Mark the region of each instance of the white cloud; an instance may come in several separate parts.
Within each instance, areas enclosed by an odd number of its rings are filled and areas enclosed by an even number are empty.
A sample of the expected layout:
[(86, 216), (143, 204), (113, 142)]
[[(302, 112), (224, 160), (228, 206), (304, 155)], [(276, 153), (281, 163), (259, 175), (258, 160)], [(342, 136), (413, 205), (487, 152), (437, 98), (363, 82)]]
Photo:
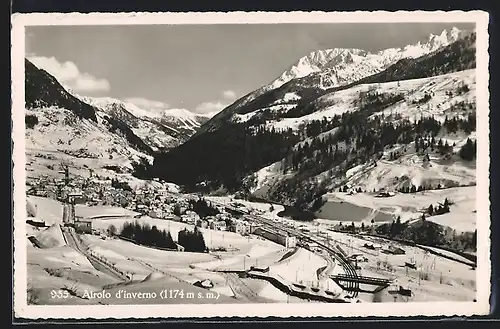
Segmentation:
[(57, 79), (61, 84), (70, 88), (76, 92), (85, 92), (110, 91), (110, 83), (105, 79), (97, 78), (87, 73), (81, 72), (79, 70), (75, 63), (69, 61), (62, 63), (58, 61), (55, 57), (31, 56), (27, 58), (37, 67), (46, 71)]
[(200, 104), (195, 108), (194, 112), (208, 116), (212, 116), (219, 112), (234, 102), (237, 97), (237, 93), (232, 90), (226, 90), (222, 92), (223, 100), (212, 101), (204, 102)]
[(98, 91), (110, 91), (110, 86), (109, 82), (105, 79), (98, 79), (88, 74), (84, 73), (84, 74), (80, 76), (74, 81), (74, 85), (73, 89), (76, 91), (85, 91), (89, 92)]
[(139, 97), (132, 97), (124, 100), (126, 102), (131, 103), (137, 106), (146, 110), (162, 110), (166, 109), (170, 106), (164, 102), (151, 100), (145, 98)]
[(220, 102), (205, 102), (200, 104), (196, 107), (195, 112), (199, 113), (204, 114), (215, 112), (219, 112), (229, 105), (228, 104)]
[(225, 99), (232, 100), (236, 99), (237, 96), (235, 91), (231, 90), (227, 90), (223, 92), (223, 95)]

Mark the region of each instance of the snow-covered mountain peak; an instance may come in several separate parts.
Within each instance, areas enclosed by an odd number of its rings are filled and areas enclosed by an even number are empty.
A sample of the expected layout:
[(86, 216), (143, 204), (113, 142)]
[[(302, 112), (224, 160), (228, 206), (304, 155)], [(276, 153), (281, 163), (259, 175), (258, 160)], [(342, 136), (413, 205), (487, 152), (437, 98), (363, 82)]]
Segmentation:
[(299, 59), (295, 64), (291, 66), (279, 77), (270, 84), (262, 88), (265, 91), (277, 88), (291, 80), (299, 77), (303, 77), (315, 72), (319, 72), (330, 62), (336, 57), (343, 53), (347, 53), (350, 49), (339, 48), (334, 49), (330, 49), (318, 50), (311, 52), (307, 55)]
[(427, 54), (456, 41), (464, 35), (465, 32), (455, 27), (449, 30), (444, 30), (438, 35), (430, 34), (427, 41), (423, 43), (421, 41), (407, 45), (402, 48), (390, 48), (373, 53), (361, 49), (351, 48), (337, 48), (320, 50), (314, 51), (299, 59), (296, 63), (292, 65), (276, 79), (268, 85), (263, 87), (261, 91), (265, 91), (277, 88), (293, 79), (304, 77), (310, 74), (327, 70), (333, 70), (334, 76), (329, 79), (335, 81), (339, 84), (344, 84), (352, 82), (369, 74), (377, 73), (397, 61), (404, 58), (415, 58)]
[(67, 92), (82, 102), (87, 104), (97, 109), (98, 117), (103, 117), (107, 116), (120, 121), (132, 129), (133, 132), (154, 150), (169, 148), (178, 145), (188, 138), (204, 123), (210, 118), (206, 116), (197, 114), (185, 109), (145, 109), (138, 106), (132, 102), (123, 101), (112, 97), (95, 97), (83, 96), (68, 88)]
[(198, 116), (197, 114), (185, 109), (179, 108), (171, 108), (173, 109), (168, 109), (163, 111), (161, 114), (164, 116), (174, 116), (179, 118), (188, 119), (193, 119), (197, 117)]
[(136, 117), (146, 119), (151, 119), (174, 118), (184, 120), (192, 120), (197, 121), (197, 117), (206, 117), (206, 115), (197, 114), (186, 109), (175, 108), (159, 110), (158, 109), (152, 110), (144, 109), (131, 102), (126, 102), (115, 98), (107, 97), (93, 97), (81, 96), (71, 91), (70, 91), (74, 96), (87, 103), (105, 112), (108, 110), (112, 110), (120, 107)]
[(462, 33), (462, 31), (455, 27), (448, 31), (446, 29), (442, 31), (440, 35), (435, 35), (431, 34), (428, 41), (426, 45), (429, 49), (429, 50), (433, 51), (439, 48), (447, 45), (454, 42), (459, 39)]

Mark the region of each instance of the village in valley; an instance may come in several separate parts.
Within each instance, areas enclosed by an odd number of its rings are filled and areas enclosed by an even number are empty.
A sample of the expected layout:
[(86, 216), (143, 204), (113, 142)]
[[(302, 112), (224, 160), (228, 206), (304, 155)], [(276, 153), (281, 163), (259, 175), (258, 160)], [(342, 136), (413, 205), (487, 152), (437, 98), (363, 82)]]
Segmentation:
[[(54, 176), (40, 175), (27, 181), (28, 238), (35, 249), (29, 248), (27, 253), (38, 260), (47, 252), (43, 267), (43, 274), (36, 271), (29, 276), (32, 287), (38, 285), (43, 276), (56, 276), (65, 281), (64, 287), (80, 298), (65, 302), (104, 303), (103, 299), (88, 298), (88, 292), (105, 287), (119, 287), (123, 285), (150, 292), (175, 278), (176, 285), (187, 284), (184, 289), (203, 289), (240, 302), (345, 302), (408, 301), (429, 298), (458, 298), (465, 301), (475, 292), (473, 262), (455, 254), (433, 248), (407, 245), (377, 237), (376, 225), (331, 223), (299, 221), (280, 215), (284, 208), (277, 204), (249, 201), (239, 196), (214, 196), (182, 193), (177, 185), (156, 179), (129, 185), (123, 176), (111, 175), (107, 177), (88, 170), (88, 176), (72, 174), (69, 166), (61, 164)], [(75, 279), (75, 273), (90, 271), (73, 258), (84, 256), (101, 285), (96, 286), (95, 278)], [(30, 288), (35, 303), (53, 303), (57, 301), (42, 298), (40, 290)], [(60, 261), (69, 263), (65, 271), (60, 268)], [(67, 247), (79, 253), (69, 256)], [(52, 261), (58, 254), (60, 259), (56, 264)], [(463, 288), (457, 294), (456, 283)], [(381, 192), (381, 197), (392, 197)], [(448, 292), (440, 292), (445, 286)], [(465, 267), (457, 272), (456, 267)]]
[[(239, 219), (228, 213), (223, 205), (211, 205), (205, 201), (205, 207), (213, 207), (214, 215), (201, 217), (193, 209), (193, 205), (203, 199), (195, 195), (186, 196), (179, 194), (178, 189), (171, 184), (166, 184), (158, 179), (154, 180), (152, 184), (141, 186), (134, 190), (125, 182), (120, 181), (116, 178), (103, 179), (89, 170), (89, 177), (77, 176), (71, 177), (67, 166), (61, 165), (60, 178), (45, 176), (35, 178), (28, 182), (28, 195), (54, 199), (72, 206), (76, 204), (90, 207), (105, 206), (123, 208), (135, 212), (140, 216), (144, 215), (152, 218), (176, 221), (203, 228), (222, 231), (229, 231), (244, 235), (250, 233), (250, 226), (248, 222)], [(73, 221), (77, 227), (81, 226), (84, 233), (94, 233), (97, 229), (88, 228), (88, 220), (77, 215), (73, 218), (65, 221)], [(231, 205), (236, 207), (240, 206), (236, 199)], [(69, 217), (72, 212), (68, 212)]]
[[(432, 27), (422, 41), (417, 35), (393, 42), (395, 47), (361, 50), (340, 41), (329, 49), (312, 50), (296, 41), (301, 57), (291, 66), (290, 58), (274, 64), (280, 75), (267, 85), (237, 86), (248, 78), (229, 72), (225, 77), (231, 90), (221, 86), (209, 97), (208, 88), (221, 82), (205, 74), (205, 70), (226, 70), (230, 62), (213, 68), (215, 61), (206, 62), (206, 48), (181, 50), (179, 70), (204, 62), (203, 68), (171, 75), (174, 65), (164, 59), (173, 54), (172, 49), (149, 50), (141, 56), (144, 61), (124, 57), (135, 70), (146, 70), (150, 60), (154, 70), (136, 79), (137, 71), (124, 70), (110, 54), (116, 49), (90, 33), (84, 48), (77, 42), (62, 49), (77, 49), (73, 60), (96, 48), (103, 52), (103, 62), (116, 74), (112, 93), (108, 85), (100, 97), (70, 87), (66, 76), (54, 69), (71, 67), (72, 62), (59, 63), (55, 57), (33, 56), (24, 57), (24, 145), (17, 167), (25, 167), (25, 176), (14, 183), (26, 189), (26, 214), (15, 211), (17, 242), (26, 246), (27, 305), (237, 304), (276, 303), (347, 303), (476, 302), (479, 295), (477, 223), (488, 219), (480, 214), (478, 167), (480, 135), (476, 111), (476, 30), (469, 22), (460, 28), (448, 24), (439, 31)], [(26, 40), (40, 47), (78, 38), (51, 37), (34, 27)], [(208, 26), (190, 26), (190, 37), (213, 32), (213, 41), (228, 42), (222, 35), (234, 31)], [(148, 38), (138, 38), (136, 42), (152, 39), (151, 49), (161, 44), (149, 35), (159, 30), (158, 39), (186, 28), (155, 25), (154, 31), (142, 26)], [(267, 58), (249, 59), (232, 67), (235, 73), (247, 65), (257, 73)], [(287, 40), (287, 29), (268, 35), (278, 37), (271, 45)], [(230, 47), (237, 53), (212, 52), (240, 60), (241, 47)], [(177, 98), (178, 103), (147, 100), (156, 93), (157, 97)], [(136, 32), (125, 31), (116, 42), (131, 41)], [(191, 105), (193, 111), (177, 107), (199, 98), (204, 90), (208, 93)], [(331, 36), (344, 35), (343, 31), (330, 27)], [(147, 47), (140, 46), (126, 54), (131, 56)], [(207, 112), (206, 105), (218, 104), (217, 110)], [(376, 26), (357, 36), (360, 40)], [(200, 45), (191, 41), (178, 47)], [(102, 36), (110, 31), (100, 26)], [(82, 73), (85, 83), (90, 75)], [(245, 48), (250, 38), (240, 45)]]

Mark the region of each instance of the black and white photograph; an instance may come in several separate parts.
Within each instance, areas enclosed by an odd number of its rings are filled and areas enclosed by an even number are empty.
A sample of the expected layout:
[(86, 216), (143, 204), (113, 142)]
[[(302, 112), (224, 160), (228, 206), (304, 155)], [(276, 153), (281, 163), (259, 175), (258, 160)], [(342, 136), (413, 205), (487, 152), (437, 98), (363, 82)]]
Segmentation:
[(485, 314), (489, 312), (490, 278), (489, 232), (488, 15), (481, 12), (359, 13), (337, 16), (333, 13), (275, 13), (268, 16), (256, 13), (158, 14), (29, 14), (13, 16), (12, 58), (14, 171), (15, 308), (19, 315), (46, 317), (255, 316)]

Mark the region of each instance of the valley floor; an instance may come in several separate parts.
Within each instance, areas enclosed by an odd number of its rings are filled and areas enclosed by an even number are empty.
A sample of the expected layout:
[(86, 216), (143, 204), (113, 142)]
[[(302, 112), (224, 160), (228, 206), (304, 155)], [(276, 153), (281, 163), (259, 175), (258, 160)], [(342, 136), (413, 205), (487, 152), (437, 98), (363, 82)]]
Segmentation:
[[(476, 186), (425, 191), (412, 194), (398, 193), (392, 196), (384, 197), (376, 197), (376, 193), (358, 193), (351, 195), (347, 193), (338, 192), (327, 194), (327, 201), (317, 214), (320, 218), (333, 220), (331, 224), (341, 222), (349, 225), (352, 221), (360, 225), (370, 226), (372, 218), (376, 223), (391, 222), (399, 215), (402, 222), (409, 220), (418, 220), (423, 212), (432, 204), (436, 206), (443, 203), (446, 198), (453, 203), (450, 207), (450, 212), (445, 214), (429, 216), (425, 219), (449, 227), (459, 232), (473, 232), (476, 228)], [(325, 224), (329, 221), (321, 221)]]
[[(269, 267), (269, 275), (279, 278), (285, 282), (300, 284), (342, 294), (342, 290), (329, 276), (344, 273), (342, 266), (325, 254), (300, 248), (290, 249), (256, 236), (246, 237), (230, 232), (201, 229), (208, 247), (225, 247), (229, 251), (223, 252), (197, 253), (166, 251), (142, 246), (116, 238), (103, 238), (98, 235), (86, 234), (78, 235), (86, 254), (72, 248), (61, 225), (62, 204), (50, 199), (30, 196), (30, 201), (37, 205), (37, 218), (47, 220), (51, 227), (37, 229), (27, 224), (27, 236), (35, 237), (42, 249), (27, 241), (28, 266), (27, 279), (31, 302), (38, 304), (94, 304), (193, 303), (284, 303), (308, 302), (308, 300), (290, 296), (266, 280), (241, 277), (236, 273), (251, 269), (250, 266)], [(406, 255), (391, 255), (382, 253), (382, 249), (395, 244), (392, 242), (328, 231), (327, 226), (320, 224), (301, 224), (308, 227), (310, 234), (338, 244), (348, 255), (358, 254), (366, 260), (358, 262), (358, 275), (394, 279), (394, 287), (400, 286), (411, 289), (414, 295), (407, 300), (419, 301), (440, 300), (470, 301), (475, 298), (475, 272), (470, 266), (427, 253), (417, 248), (402, 246)], [(136, 220), (170, 231), (173, 237), (177, 237), (177, 232), (189, 225), (173, 221), (146, 217), (136, 219), (124, 209), (80, 206), (75, 210), (86, 217), (109, 213), (122, 213), (124, 217), (116, 217), (108, 219), (98, 218), (93, 219), (93, 226), (98, 230), (105, 230), (112, 224), (119, 229), (125, 222)], [(124, 281), (101, 267), (88, 254), (98, 257), (104, 264), (109, 264), (130, 276), (131, 280)], [(383, 302), (408, 301), (401, 296), (390, 294), (392, 285), (377, 298)], [(245, 206), (249, 209), (256, 205), (270, 218), (276, 217), (269, 209), (269, 205), (245, 202)], [(150, 298), (116, 297), (119, 290), (134, 293), (148, 293)], [(158, 295), (164, 290), (177, 291), (177, 298), (162, 298)], [(361, 301), (372, 302), (375, 297), (370, 293), (361, 293), (358, 297)], [(362, 246), (367, 243), (379, 244), (381, 248), (376, 250), (368, 250)], [(68, 291), (72, 297), (58, 298), (53, 291)], [(111, 295), (100, 297), (88, 298), (103, 289)], [(207, 280), (214, 286), (204, 288), (194, 285)], [(416, 262), (416, 269), (405, 268), (405, 262)], [(190, 298), (180, 296), (181, 292)]]

